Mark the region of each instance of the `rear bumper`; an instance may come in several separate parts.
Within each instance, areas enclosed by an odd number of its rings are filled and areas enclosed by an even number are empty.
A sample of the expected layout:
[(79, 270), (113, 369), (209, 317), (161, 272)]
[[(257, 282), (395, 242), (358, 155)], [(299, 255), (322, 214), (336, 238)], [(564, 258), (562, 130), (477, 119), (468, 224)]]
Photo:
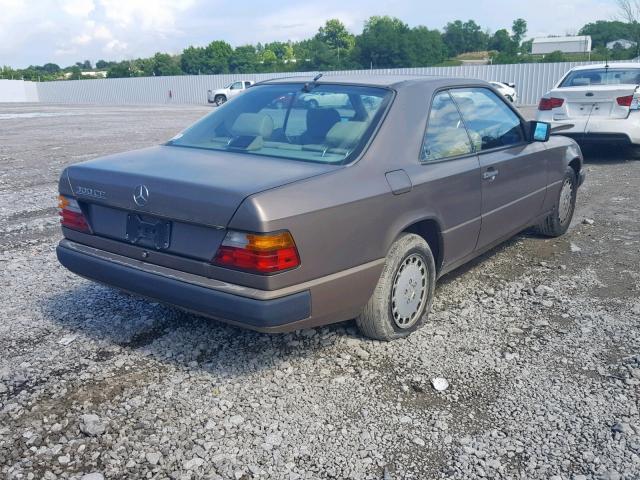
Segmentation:
[(308, 290), (277, 298), (264, 300), (244, 297), (212, 289), (165, 275), (151, 272), (89, 253), (86, 249), (76, 248), (77, 244), (64, 239), (57, 248), (57, 257), (61, 264), (71, 271), (86, 278), (185, 309), (189, 311), (253, 329), (268, 331), (277, 331), (280, 327), (306, 319), (311, 316), (311, 295)]
[(559, 131), (553, 135), (560, 135), (569, 137), (582, 144), (598, 144), (621, 145), (629, 145), (640, 144), (640, 112), (632, 112), (628, 118), (622, 119), (599, 118), (599, 117), (584, 118), (582, 117), (557, 120), (548, 112), (539, 112), (537, 120), (550, 122), (552, 127), (569, 127)]
[(320, 278), (274, 290), (264, 290), (231, 283), (147, 262), (94, 247), (64, 238), (57, 247), (57, 255), (61, 264), (71, 271), (83, 277), (190, 311), (198, 314), (257, 331), (273, 333), (320, 326), (355, 318), (369, 299), (380, 276), (385, 260), (380, 259)]
[(611, 145), (628, 146), (634, 144), (629, 136), (629, 135), (621, 133), (597, 133), (567, 132), (562, 131), (555, 134), (571, 138), (577, 142), (586, 145)]

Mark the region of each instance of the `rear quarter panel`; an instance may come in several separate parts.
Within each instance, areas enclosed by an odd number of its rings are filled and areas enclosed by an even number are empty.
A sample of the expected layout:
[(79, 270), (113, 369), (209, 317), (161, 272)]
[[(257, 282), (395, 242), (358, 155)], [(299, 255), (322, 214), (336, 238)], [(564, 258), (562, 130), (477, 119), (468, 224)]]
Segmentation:
[[(301, 265), (298, 269), (271, 277), (269, 288), (280, 288), (311, 280), (384, 258), (391, 244), (408, 225), (424, 219), (434, 219), (443, 231), (457, 224), (455, 216), (446, 215), (437, 188), (429, 190), (416, 185), (406, 194), (393, 195), (384, 173), (402, 169), (415, 179), (414, 172), (422, 167), (419, 162), (419, 153), (425, 130), (429, 104), (434, 90), (441, 86), (436, 82), (419, 82), (399, 87), (393, 103), (378, 133), (357, 162), (339, 170), (254, 195), (245, 200), (232, 219), (229, 228), (252, 231), (273, 231), (283, 229), (290, 230), (301, 255)], [(375, 287), (374, 281), (369, 290)]]

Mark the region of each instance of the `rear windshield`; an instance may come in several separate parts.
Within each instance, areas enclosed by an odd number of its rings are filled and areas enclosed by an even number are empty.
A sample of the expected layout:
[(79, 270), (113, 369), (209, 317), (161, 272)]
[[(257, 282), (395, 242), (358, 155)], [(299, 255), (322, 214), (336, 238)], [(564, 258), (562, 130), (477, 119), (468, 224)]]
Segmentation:
[(600, 85), (640, 85), (640, 68), (596, 68), (598, 69), (580, 70), (574, 71), (568, 74), (566, 78), (561, 83), (560, 87), (570, 87)]
[(366, 144), (379, 121), (391, 97), (391, 91), (381, 88), (324, 84), (315, 86), (296, 83), (254, 86), (205, 117), (171, 140), (168, 145), (245, 153), (305, 161), (340, 164), (349, 162)]

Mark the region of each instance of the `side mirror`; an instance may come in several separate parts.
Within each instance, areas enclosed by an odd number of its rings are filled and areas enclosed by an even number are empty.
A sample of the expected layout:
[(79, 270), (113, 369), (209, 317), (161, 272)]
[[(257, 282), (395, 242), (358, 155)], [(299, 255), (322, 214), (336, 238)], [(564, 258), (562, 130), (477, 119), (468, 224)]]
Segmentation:
[(533, 121), (529, 121), (528, 124), (529, 136), (529, 140), (533, 142), (547, 142), (549, 139), (551, 131), (551, 127), (550, 123), (545, 122)]

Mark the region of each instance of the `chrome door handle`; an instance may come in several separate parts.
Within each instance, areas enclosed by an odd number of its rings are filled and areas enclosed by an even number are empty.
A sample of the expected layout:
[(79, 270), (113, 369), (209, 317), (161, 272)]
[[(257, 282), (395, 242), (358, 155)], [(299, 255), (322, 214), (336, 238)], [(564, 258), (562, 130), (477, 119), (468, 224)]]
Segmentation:
[(495, 169), (489, 169), (484, 172), (483, 171), (482, 179), (491, 181), (495, 179), (495, 178), (499, 173), (499, 171)]

